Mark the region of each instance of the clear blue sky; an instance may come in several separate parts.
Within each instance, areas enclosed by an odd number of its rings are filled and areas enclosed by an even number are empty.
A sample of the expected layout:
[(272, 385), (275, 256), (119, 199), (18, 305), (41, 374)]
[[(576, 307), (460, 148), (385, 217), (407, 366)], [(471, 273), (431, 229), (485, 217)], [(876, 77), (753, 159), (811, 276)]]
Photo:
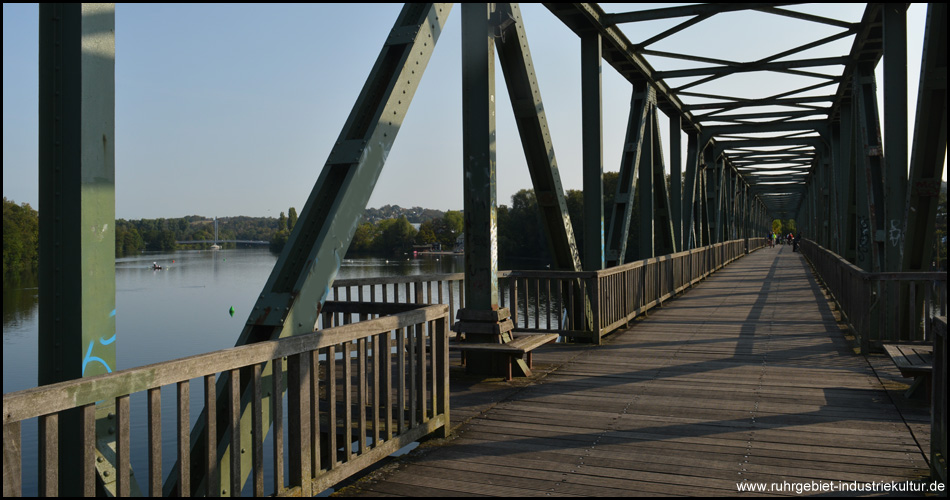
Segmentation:
[[(274, 216), (292, 206), (302, 208), (399, 11), (400, 4), (250, 5), (246, 4), (190, 5), (119, 4), (116, 8), (116, 217), (128, 219), (206, 215)], [(391, 204), (444, 209), (462, 209), (460, 8), (454, 7), (368, 206)], [(37, 207), (37, 101), (38, 7), (34, 4), (3, 4), (3, 196)], [(521, 4), (522, 12), (565, 190), (581, 188), (579, 39), (540, 5)], [(746, 61), (777, 52), (834, 32), (811, 23), (757, 13), (720, 14), (657, 45), (657, 49)], [(498, 203), (507, 205), (513, 192), (531, 185), (500, 70), (496, 72), (498, 147)], [(605, 96), (605, 170), (618, 171), (630, 96), (630, 85), (605, 63), (603, 80)], [(915, 104), (925, 6), (917, 3), (908, 11), (910, 101)], [(703, 87), (698, 90), (746, 97), (776, 93), (769, 85), (801, 86), (787, 75), (770, 82), (725, 78), (727, 88)], [(793, 6), (797, 10), (853, 21), (860, 19), (864, 4)], [(636, 43), (682, 20), (666, 20), (625, 26), (627, 36)], [(658, 69), (690, 67), (682, 61), (649, 60)], [(833, 48), (835, 55), (847, 52), (851, 37)], [(625, 7), (606, 4), (607, 11), (624, 11)], [(815, 50), (794, 58), (822, 56)]]

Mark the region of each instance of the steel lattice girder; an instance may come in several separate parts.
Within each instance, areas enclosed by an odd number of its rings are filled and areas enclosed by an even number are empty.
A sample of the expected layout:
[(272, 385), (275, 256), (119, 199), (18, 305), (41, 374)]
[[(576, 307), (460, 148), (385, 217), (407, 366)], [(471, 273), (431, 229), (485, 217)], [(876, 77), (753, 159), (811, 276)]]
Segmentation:
[(541, 217), (557, 269), (575, 271), (580, 271), (582, 267), (576, 245), (548, 125), (520, 11), (517, 4), (497, 4), (496, 15), (500, 28), (500, 41), (496, 44), (498, 54), (525, 154)]
[[(451, 8), (451, 4), (407, 4), (400, 13), (321, 173), (236, 345), (241, 345), (312, 332), (347, 249), (439, 37)], [(230, 380), (229, 374), (223, 374), (218, 380), (218, 401), (217, 450), (212, 456), (206, 448), (207, 437), (204, 412), (192, 432), (192, 494), (206, 490), (206, 483), (222, 492), (230, 482), (230, 446), (223, 438), (229, 431), (225, 408)], [(242, 382), (241, 425), (242, 441), (250, 443), (250, 387)], [(203, 457), (216, 456), (219, 463), (217, 477), (204, 477)], [(270, 391), (266, 390), (262, 404), (264, 429), (270, 425)], [(166, 495), (177, 491), (178, 474), (174, 470), (163, 488)], [(242, 483), (251, 470), (249, 454), (241, 454)], [(302, 485), (302, 494), (310, 495), (310, 482)], [(272, 362), (264, 367), (263, 376), (270, 377)], [(291, 464), (303, 468), (305, 464)]]
[[(782, 130), (810, 130), (826, 136), (833, 123), (837, 122), (841, 107), (851, 99), (851, 79), (859, 64), (876, 64), (883, 52), (880, 40), (882, 17), (880, 4), (869, 4), (859, 22), (844, 21), (780, 8), (775, 4), (748, 4), (748, 9), (838, 28), (838, 32), (754, 61), (734, 61), (652, 50), (648, 46), (691, 27), (712, 16), (743, 9), (739, 4), (695, 5), (610, 14), (595, 4), (546, 4), (547, 8), (580, 36), (592, 32), (599, 33), (604, 41), (603, 58), (632, 83), (647, 82), (657, 90), (657, 106), (671, 116), (678, 116), (685, 132), (700, 130), (716, 144), (729, 134), (769, 129)], [(689, 88), (729, 75), (755, 71), (777, 71), (820, 80), (816, 84), (758, 99), (739, 98), (684, 91)], [(682, 22), (640, 43), (632, 43), (617, 24), (683, 17)], [(793, 60), (788, 57), (853, 35), (854, 40), (850, 53)], [(644, 56), (655, 56), (705, 63), (708, 67), (656, 71)], [(812, 137), (790, 137), (785, 139), (749, 138), (741, 142), (751, 145), (807, 144), (823, 140)], [(837, 75), (804, 71), (798, 68), (823, 65), (844, 65), (843, 71)], [(740, 112), (751, 107), (784, 106), (794, 109), (787, 112)], [(677, 88), (667, 83), (668, 79), (688, 76), (700, 78)], [(823, 87), (836, 85), (837, 89), (832, 95), (806, 95)], [(690, 96), (719, 100), (715, 102), (688, 104), (681, 99)], [(812, 116), (819, 119), (796, 124), (795, 120)], [(695, 110), (711, 110), (703, 115), (691, 115)], [(764, 124), (755, 122), (767, 117), (774, 119)], [(744, 180), (749, 173), (743, 169), (740, 173)], [(801, 163), (808, 162), (811, 158), (802, 156)], [(730, 116), (729, 111), (741, 111)]]
[(606, 259), (608, 267), (623, 264), (626, 251), (627, 237), (631, 219), (637, 180), (638, 167), (640, 163), (644, 140), (652, 111), (655, 107), (655, 90), (647, 84), (635, 87), (632, 93), (629, 118), (614, 203), (609, 221), (606, 243)]

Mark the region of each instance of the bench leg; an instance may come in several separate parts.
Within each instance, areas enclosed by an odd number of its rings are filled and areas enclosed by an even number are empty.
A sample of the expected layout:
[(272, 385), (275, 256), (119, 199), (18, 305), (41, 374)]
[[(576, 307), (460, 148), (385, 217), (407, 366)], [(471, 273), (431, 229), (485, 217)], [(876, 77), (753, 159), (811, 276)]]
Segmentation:
[(930, 380), (930, 376), (926, 375), (919, 375), (914, 378), (914, 382), (912, 384), (905, 392), (905, 397), (909, 399), (912, 398), (915, 393), (922, 389), (925, 394), (925, 398), (929, 400), (931, 399)]

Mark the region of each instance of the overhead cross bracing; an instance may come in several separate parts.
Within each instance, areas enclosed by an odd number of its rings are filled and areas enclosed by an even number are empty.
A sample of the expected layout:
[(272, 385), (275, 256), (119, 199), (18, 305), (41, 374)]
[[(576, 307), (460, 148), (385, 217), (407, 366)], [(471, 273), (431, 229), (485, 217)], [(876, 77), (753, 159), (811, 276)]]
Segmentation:
[[(883, 55), (881, 6), (871, 4), (853, 19), (837, 19), (812, 13), (822, 8), (784, 4), (724, 4), (668, 7), (627, 12), (606, 12), (607, 6), (592, 4), (546, 4), (547, 8), (579, 35), (593, 30), (603, 35), (604, 59), (631, 82), (648, 81), (657, 91), (657, 106), (668, 115), (680, 117), (685, 133), (701, 133), (700, 149), (711, 143), (727, 165), (736, 170), (744, 183), (755, 193), (773, 218), (793, 218), (801, 204), (805, 184), (821, 154), (829, 154), (828, 126), (840, 118), (841, 108), (852, 100), (852, 81), (858, 65), (876, 65)], [(781, 40), (782, 49), (743, 60), (732, 60), (727, 52), (708, 54), (708, 31), (699, 31), (702, 26), (723, 18), (736, 19), (732, 29), (715, 33), (717, 41), (730, 40), (736, 51), (748, 52), (766, 44), (756, 37)], [(665, 50), (664, 43), (678, 38), (692, 40), (697, 53)], [(755, 13), (755, 22), (768, 26), (782, 26), (781, 31), (764, 31), (749, 24), (749, 13)], [(756, 81), (754, 95), (748, 92), (747, 81)]]

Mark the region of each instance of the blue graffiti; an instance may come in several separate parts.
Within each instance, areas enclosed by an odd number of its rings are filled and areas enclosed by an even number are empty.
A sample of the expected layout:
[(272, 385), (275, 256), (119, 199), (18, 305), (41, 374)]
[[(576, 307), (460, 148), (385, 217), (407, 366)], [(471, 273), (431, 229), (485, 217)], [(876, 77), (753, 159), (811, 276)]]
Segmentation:
[[(92, 356), (92, 351), (94, 346), (94, 342), (90, 341), (82, 366), (82, 371), (83, 377), (85, 374), (85, 370), (88, 363), (93, 361), (101, 363), (106, 369), (108, 373), (112, 373), (112, 371), (108, 364), (102, 359), (98, 357)], [(109, 340), (109, 343), (113, 342), (115, 337), (114, 335), (113, 338)], [(100, 343), (102, 343), (102, 339), (100, 339)]]
[[(106, 361), (101, 358), (92, 355), (92, 353), (95, 341), (90, 341), (82, 365), (82, 376), (84, 376), (87, 365), (91, 362), (97, 362), (103, 365), (108, 373), (112, 373), (112, 370)], [(109, 339), (103, 338), (98, 339), (99, 345), (106, 346), (112, 344), (116, 339), (116, 334), (114, 333)], [(116, 317), (116, 310), (114, 309), (110, 312), (109, 317)]]

